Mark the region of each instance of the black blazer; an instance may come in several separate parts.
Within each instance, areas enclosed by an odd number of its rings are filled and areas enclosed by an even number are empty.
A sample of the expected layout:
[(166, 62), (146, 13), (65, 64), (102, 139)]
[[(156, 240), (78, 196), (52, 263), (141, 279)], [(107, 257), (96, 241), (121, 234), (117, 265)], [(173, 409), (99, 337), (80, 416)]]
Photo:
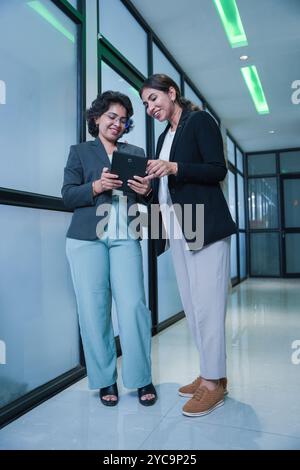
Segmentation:
[[(219, 129), (213, 118), (206, 111), (192, 111), (183, 110), (173, 141), (170, 153), (170, 161), (178, 162), (178, 172), (176, 176), (172, 175), (168, 177), (168, 185), (172, 202), (181, 206), (183, 216), (182, 220), (184, 225), (184, 217), (183, 204), (190, 204), (192, 209), (192, 230), (195, 231), (196, 225), (196, 204), (204, 204), (204, 246), (227, 237), (236, 232), (236, 226), (231, 216), (227, 203), (219, 183), (225, 178), (227, 171), (224, 155), (222, 137)], [(160, 136), (157, 144), (156, 157), (158, 159), (164, 140), (165, 136), (171, 126), (169, 125)], [(158, 203), (158, 197), (159, 179), (155, 179), (153, 188), (154, 203)], [(165, 243), (160, 241), (158, 245), (158, 255), (164, 250)], [(191, 239), (190, 249), (195, 251), (195, 239)]]
[[(92, 182), (100, 177), (104, 167), (111, 168), (111, 164), (104, 147), (98, 137), (94, 141), (90, 141), (71, 146), (67, 163), (64, 172), (64, 180), (62, 188), (62, 195), (64, 204), (66, 208), (74, 210), (70, 226), (67, 233), (67, 237), (82, 240), (95, 240), (98, 238), (96, 232), (96, 227), (99, 222), (106, 214), (100, 216), (95, 214), (97, 209), (101, 204), (111, 204), (112, 198), (112, 191), (106, 191), (95, 197), (93, 195)], [(124, 143), (118, 143), (117, 146), (119, 151), (136, 155), (145, 156), (144, 150), (136, 146)], [(128, 208), (137, 203), (147, 204), (147, 199), (134, 194), (129, 196), (127, 202)]]

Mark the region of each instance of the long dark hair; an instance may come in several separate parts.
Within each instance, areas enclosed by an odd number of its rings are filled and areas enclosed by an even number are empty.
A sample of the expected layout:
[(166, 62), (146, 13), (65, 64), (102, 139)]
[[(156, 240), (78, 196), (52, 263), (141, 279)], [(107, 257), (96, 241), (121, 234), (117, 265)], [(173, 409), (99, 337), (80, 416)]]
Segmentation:
[(117, 103), (121, 105), (126, 109), (127, 113), (128, 122), (124, 131), (123, 134), (131, 131), (133, 127), (133, 120), (129, 118), (133, 115), (133, 109), (131, 101), (128, 96), (116, 91), (109, 90), (102, 93), (98, 95), (96, 99), (92, 102), (91, 106), (86, 112), (86, 118), (88, 125), (88, 131), (93, 137), (97, 137), (99, 132), (98, 126), (94, 121), (107, 111), (112, 103)]
[(151, 88), (168, 93), (170, 86), (174, 88), (176, 92), (176, 101), (180, 107), (186, 109), (190, 111), (199, 111), (201, 108), (189, 100), (185, 99), (181, 94), (180, 90), (178, 86), (174, 80), (168, 76), (164, 74), (153, 74), (143, 82), (142, 86), (139, 93), (141, 97), (143, 91), (147, 88)]

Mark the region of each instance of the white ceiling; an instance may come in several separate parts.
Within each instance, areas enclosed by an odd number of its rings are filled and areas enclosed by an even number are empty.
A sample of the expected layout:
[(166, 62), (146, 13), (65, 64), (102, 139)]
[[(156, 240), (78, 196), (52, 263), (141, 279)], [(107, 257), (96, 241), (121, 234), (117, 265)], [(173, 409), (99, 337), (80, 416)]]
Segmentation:
[[(291, 86), (294, 80), (300, 80), (300, 0), (236, 0), (248, 41), (248, 46), (232, 49), (229, 44), (219, 17), (212, 0), (132, 0), (133, 4), (215, 111), (244, 152), (300, 147), (300, 105), (292, 104), (291, 97), (293, 90)], [(257, 113), (239, 68), (246, 65), (256, 65), (270, 110), (269, 115), (261, 115)], [(243, 54), (250, 56), (247, 62), (242, 62), (239, 58)], [(269, 130), (275, 130), (275, 134), (270, 134)]]

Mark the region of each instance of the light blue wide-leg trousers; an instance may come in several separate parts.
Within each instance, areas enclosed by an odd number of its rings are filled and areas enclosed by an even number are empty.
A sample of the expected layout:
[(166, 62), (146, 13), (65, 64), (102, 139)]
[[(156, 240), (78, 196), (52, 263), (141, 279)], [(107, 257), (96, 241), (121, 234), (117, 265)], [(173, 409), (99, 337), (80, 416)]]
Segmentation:
[(128, 388), (137, 388), (145, 386), (151, 382), (151, 313), (146, 306), (143, 278), (142, 255), (139, 240), (128, 239), (120, 240), (107, 238), (94, 241), (86, 241), (67, 238), (66, 251), (70, 266), (77, 304), (81, 334), (86, 362), (89, 384), (90, 389), (102, 388), (115, 383), (117, 376), (117, 360), (111, 316), (111, 302), (113, 296), (116, 306), (122, 352), (122, 375), (124, 386)]

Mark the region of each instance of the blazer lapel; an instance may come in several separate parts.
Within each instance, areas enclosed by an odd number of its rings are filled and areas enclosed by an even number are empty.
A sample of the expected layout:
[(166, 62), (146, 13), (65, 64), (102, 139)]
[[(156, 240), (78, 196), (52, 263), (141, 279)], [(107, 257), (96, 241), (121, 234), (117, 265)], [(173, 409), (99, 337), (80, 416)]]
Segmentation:
[(99, 137), (97, 137), (92, 143), (94, 150), (98, 157), (102, 160), (106, 167), (111, 168), (111, 164), (106, 152), (106, 151)]
[(175, 134), (172, 144), (171, 148), (170, 153), (169, 161), (173, 161), (175, 153), (176, 146), (183, 130), (188, 118), (190, 114), (190, 111), (184, 109), (182, 112)]
[(159, 157), (159, 156), (161, 149), (162, 148), (165, 137), (170, 127), (170, 124), (168, 124), (166, 128), (160, 136), (158, 140), (156, 150), (156, 155), (155, 153), (157, 160)]
[[(190, 111), (183, 109), (181, 116), (174, 138), (171, 148), (170, 153), (169, 161), (173, 161), (176, 145), (178, 141), (183, 129), (187, 119), (190, 114)], [(156, 151), (156, 159), (158, 159), (162, 148), (165, 137), (170, 128), (170, 124), (168, 124), (166, 128), (162, 134), (160, 136), (158, 140)], [(158, 195), (159, 185), (159, 179), (155, 179), (153, 183), (153, 187), (154, 193)]]

